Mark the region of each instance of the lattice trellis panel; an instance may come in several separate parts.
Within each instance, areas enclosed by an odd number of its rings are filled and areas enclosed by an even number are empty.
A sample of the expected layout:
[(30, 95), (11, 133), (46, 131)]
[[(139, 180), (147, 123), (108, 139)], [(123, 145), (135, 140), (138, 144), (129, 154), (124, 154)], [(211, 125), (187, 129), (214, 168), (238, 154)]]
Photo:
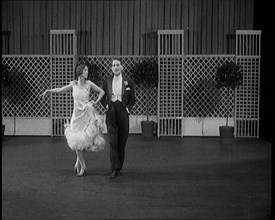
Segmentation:
[(182, 88), (183, 84), (182, 79), (182, 66), (184, 51), (183, 45), (184, 41), (184, 31), (178, 30), (158, 30), (158, 57), (159, 73), (158, 96), (158, 118), (157, 116), (158, 124), (158, 136), (182, 136), (182, 115), (183, 111), (182, 92)]
[(171, 58), (161, 57), (159, 60), (159, 72), (160, 70), (159, 79), (159, 84), (160, 88), (159, 93), (159, 117), (182, 117), (182, 58), (180, 57)]
[[(77, 50), (77, 45), (76, 30), (50, 30), (50, 49), (51, 61), (52, 83), (52, 88), (62, 87), (69, 84), (74, 79), (75, 75), (75, 70)], [(73, 109), (73, 101), (72, 92), (66, 92), (68, 93), (56, 94), (52, 94), (52, 132), (52, 136), (59, 136), (64, 135), (64, 121), (71, 117)]]
[[(180, 52), (182, 47), (181, 40), (177, 35), (179, 31), (158, 31), (158, 38), (159, 81), (158, 112), (158, 136), (167, 136), (182, 135), (180, 119), (189, 118), (221, 118), (226, 117), (229, 112), (229, 118), (235, 118), (236, 137), (258, 137), (259, 101), (259, 86), (260, 56), (260, 31), (237, 31), (236, 38), (236, 56), (230, 55), (217, 55), (185, 56)], [(232, 91), (228, 94), (225, 89), (218, 91), (214, 79), (217, 68), (227, 61), (234, 61), (235, 59), (242, 66), (244, 73), (244, 85), (236, 90), (236, 100)], [(182, 67), (181, 64), (179, 59), (182, 59)]]
[(50, 88), (51, 79), (50, 66), (50, 57), (48, 56), (30, 55), (26, 56), (22, 55), (6, 55), (2, 57), (2, 63), (8, 66), (10, 70), (14, 70), (15, 72), (12, 79), (12, 83), (10, 89), (4, 91), (2, 99), (2, 107), (3, 117), (23, 117), (27, 118), (32, 117), (49, 117), (51, 114), (50, 108), (51, 104), (50, 97), (46, 97), (43, 99), (39, 96), (48, 88)]
[(223, 89), (219, 91), (215, 84), (214, 78), (216, 70), (225, 62), (235, 60), (233, 55), (224, 56), (218, 55), (203, 55), (201, 56), (185, 56), (183, 60), (184, 71), (183, 74), (183, 104), (184, 102), (183, 116), (191, 118), (193, 117), (204, 118), (209, 118), (226, 117), (227, 112), (227, 107), (229, 107), (230, 117), (232, 117), (234, 102), (234, 95), (232, 91), (229, 96), (229, 98), (227, 92)]
[(260, 84), (260, 62), (261, 52), (260, 48), (261, 38), (261, 31), (246, 31), (236, 31), (236, 59), (237, 63), (241, 65), (244, 74), (243, 79), (243, 85), (236, 90), (235, 121), (235, 137), (259, 137), (259, 106)]
[(77, 55), (77, 34), (76, 30), (63, 30), (57, 29), (59, 30), (50, 30), (50, 55)]
[[(69, 84), (73, 79), (74, 81), (74, 58), (72, 57), (52, 57), (52, 88), (62, 87)], [(73, 101), (72, 92), (65, 92), (67, 93), (56, 94), (52, 94), (52, 117), (54, 118), (71, 117), (73, 109)]]
[[(103, 81), (112, 74), (111, 68), (112, 60), (115, 58), (119, 58), (124, 66), (123, 74), (127, 77), (131, 78), (132, 70), (135, 64), (146, 59), (154, 60), (158, 59), (156, 57), (144, 56), (79, 56), (79, 63), (85, 63), (94, 64), (99, 67), (99, 79), (98, 86), (102, 86)], [(144, 98), (145, 98), (145, 90), (142, 85), (136, 85), (135, 90), (136, 102), (132, 110), (131, 115), (146, 115), (146, 110)], [(153, 88), (149, 88), (149, 104), (150, 102), (149, 111), (149, 115), (154, 117), (157, 113), (157, 89)], [(104, 114), (104, 110), (101, 104), (96, 107), (100, 114)], [(92, 92), (91, 99), (96, 99), (97, 94)]]
[[(215, 84), (214, 79), (215, 73), (218, 67), (222, 65), (224, 62), (234, 60), (234, 55), (202, 55), (198, 56), (192, 55), (187, 55), (182, 58), (180, 62), (173, 62), (173, 58), (169, 57), (168, 59), (160, 58), (160, 72), (167, 72), (164, 74), (160, 75), (160, 88), (162, 88), (159, 93), (159, 104), (161, 105), (159, 108), (159, 117), (167, 118), (164, 123), (159, 122), (160, 130), (169, 130), (166, 135), (173, 136), (172, 132), (176, 132), (176, 135), (181, 135), (180, 130), (180, 122), (175, 122), (184, 118), (219, 118), (226, 117), (228, 109), (229, 113), (229, 117), (233, 117), (234, 97), (233, 92), (230, 92), (229, 98), (227, 93), (224, 89), (218, 90)], [(170, 62), (173, 67), (169, 69), (167, 62)], [(169, 126), (164, 124), (166, 123), (170, 124)]]

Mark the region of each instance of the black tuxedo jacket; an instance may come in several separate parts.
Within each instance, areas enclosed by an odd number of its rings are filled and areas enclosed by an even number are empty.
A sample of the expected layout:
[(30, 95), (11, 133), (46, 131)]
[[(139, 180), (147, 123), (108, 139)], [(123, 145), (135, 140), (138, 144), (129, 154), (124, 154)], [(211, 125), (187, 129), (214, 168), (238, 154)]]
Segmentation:
[[(128, 108), (129, 112), (131, 111), (133, 106), (135, 103), (135, 96), (134, 85), (133, 81), (122, 76), (122, 102), (123, 106)], [(111, 96), (113, 92), (112, 86), (113, 76), (111, 76), (105, 80), (103, 84), (103, 89), (105, 93), (103, 98), (101, 100), (101, 104), (106, 108), (107, 104), (108, 105), (110, 106), (111, 98)]]

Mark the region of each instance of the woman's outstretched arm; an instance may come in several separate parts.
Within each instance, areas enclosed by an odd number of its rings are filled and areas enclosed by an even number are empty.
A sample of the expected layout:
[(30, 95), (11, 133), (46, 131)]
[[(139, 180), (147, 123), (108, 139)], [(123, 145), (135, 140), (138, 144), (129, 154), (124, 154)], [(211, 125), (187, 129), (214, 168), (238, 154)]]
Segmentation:
[(60, 93), (64, 92), (69, 91), (72, 89), (72, 83), (70, 83), (70, 84), (59, 88), (49, 89), (44, 91), (41, 96), (43, 97), (48, 93)]

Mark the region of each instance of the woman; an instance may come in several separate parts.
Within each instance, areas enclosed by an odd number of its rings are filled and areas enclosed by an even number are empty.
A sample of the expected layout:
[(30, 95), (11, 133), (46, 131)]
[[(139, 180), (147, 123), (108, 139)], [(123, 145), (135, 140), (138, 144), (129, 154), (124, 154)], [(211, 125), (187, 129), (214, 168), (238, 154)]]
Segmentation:
[[(48, 93), (60, 93), (73, 90), (72, 91), (74, 102), (74, 106), (73, 113), (71, 119), (70, 124), (65, 124), (65, 134), (67, 141), (69, 147), (76, 152), (77, 157), (76, 162), (73, 169), (77, 172), (77, 176), (83, 176), (87, 169), (83, 155), (84, 150), (91, 151), (97, 151), (104, 150), (105, 143), (106, 143), (102, 133), (104, 126), (104, 122), (100, 115), (96, 111), (94, 106), (101, 100), (105, 93), (103, 90), (94, 83), (87, 79), (88, 75), (88, 66), (81, 64), (76, 67), (76, 72), (77, 80), (72, 81), (67, 85), (63, 87), (46, 90), (42, 95), (44, 97)], [(91, 89), (99, 93), (97, 100), (89, 102), (89, 95)]]

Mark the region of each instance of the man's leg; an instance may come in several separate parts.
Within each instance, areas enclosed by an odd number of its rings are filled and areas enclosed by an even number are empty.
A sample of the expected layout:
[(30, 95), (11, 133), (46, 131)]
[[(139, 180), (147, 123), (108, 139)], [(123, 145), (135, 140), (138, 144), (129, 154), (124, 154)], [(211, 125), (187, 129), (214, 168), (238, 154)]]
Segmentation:
[(111, 107), (110, 111), (107, 112), (106, 117), (107, 130), (108, 132), (110, 147), (110, 160), (112, 172), (114, 170), (116, 170), (121, 166), (120, 164), (118, 152), (118, 126), (116, 117), (116, 113), (114, 104), (111, 104), (110, 109)]
[(129, 116), (125, 109), (121, 106), (120, 117), (118, 129), (118, 151), (120, 163), (121, 166), (120, 166), (119, 170), (122, 170), (125, 157), (125, 153), (126, 143), (128, 138), (129, 130)]

